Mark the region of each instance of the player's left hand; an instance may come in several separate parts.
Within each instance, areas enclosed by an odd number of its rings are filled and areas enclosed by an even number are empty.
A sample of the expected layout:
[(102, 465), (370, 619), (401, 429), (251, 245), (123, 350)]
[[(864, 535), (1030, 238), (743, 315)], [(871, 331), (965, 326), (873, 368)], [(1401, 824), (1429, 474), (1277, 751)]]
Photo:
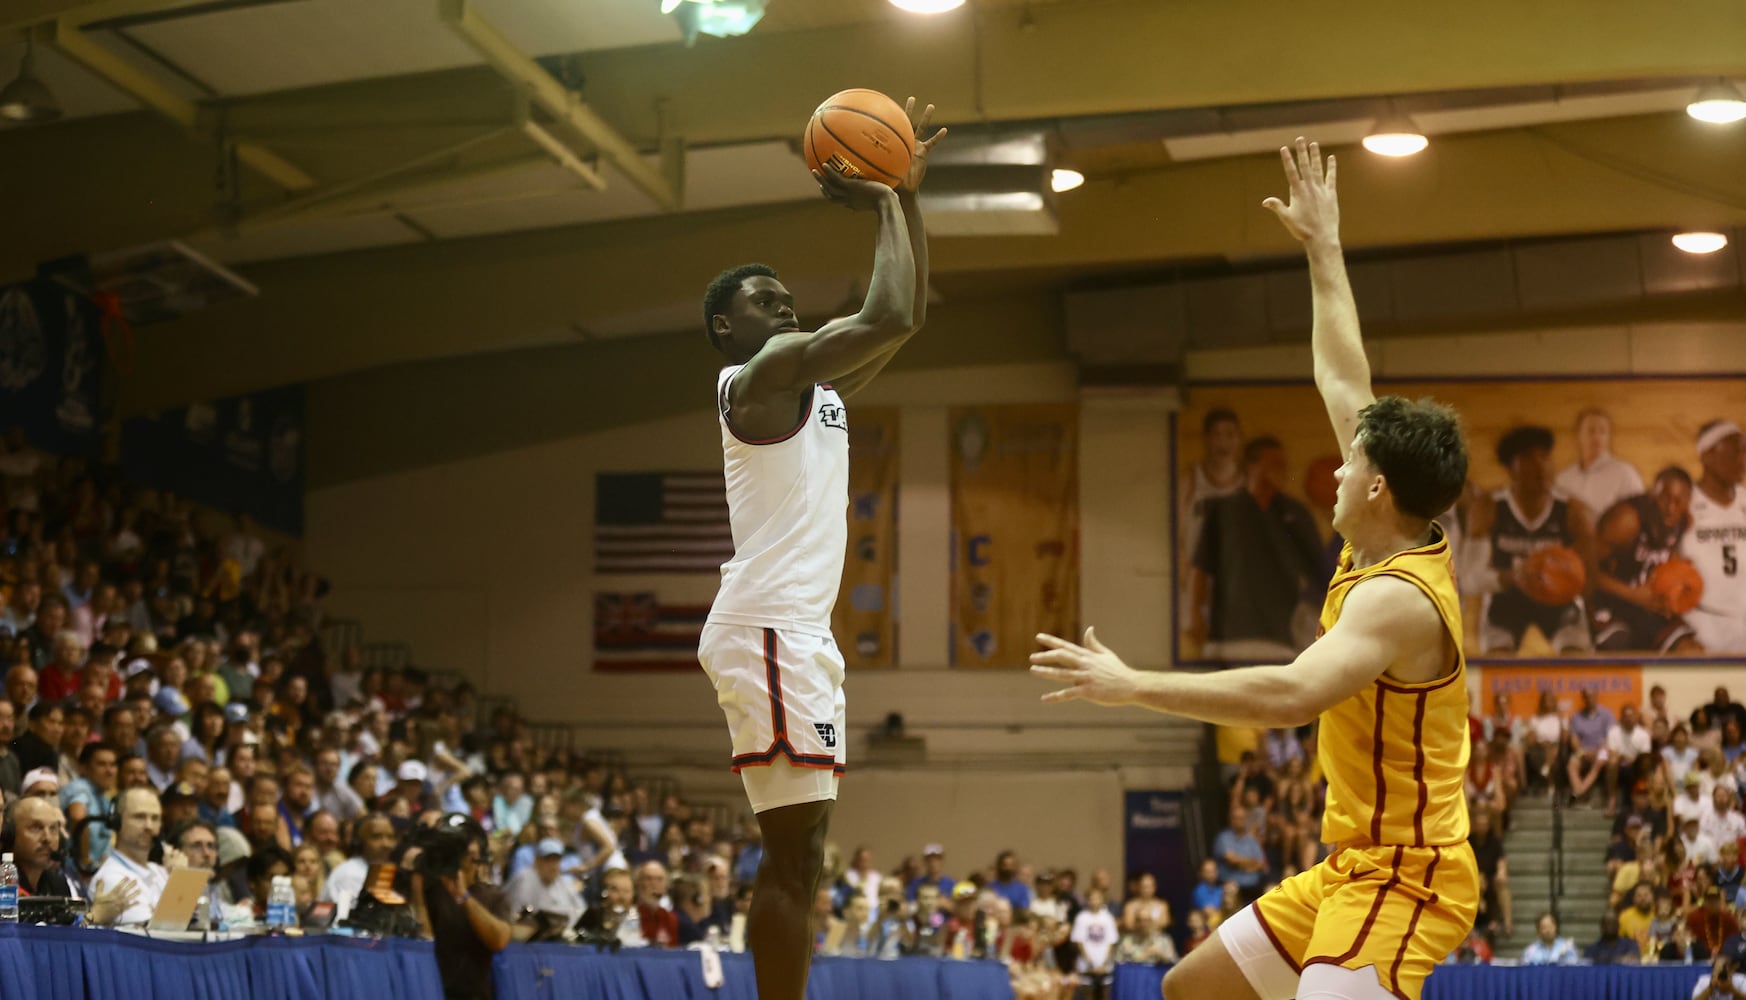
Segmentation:
[(927, 169), (927, 158), (931, 151), (947, 133), (947, 129), (942, 127), (930, 137), (924, 137), (936, 107), (932, 104), (927, 104), (918, 117), (915, 112), (916, 100), (913, 96), (906, 100), (905, 111), (914, 126), (914, 151), (907, 176), (898, 187), (899, 192), (917, 192)]
[(1290, 147), (1281, 147), (1280, 152), (1289, 186), (1288, 203), (1274, 197), (1264, 199), (1263, 206), (1274, 213), (1293, 237), (1307, 243), (1339, 240), (1339, 209), (1336, 184), (1336, 164), (1332, 154), (1324, 161), (1318, 144), (1298, 137), (1295, 144), (1295, 151)]
[(1106, 706), (1126, 704), (1133, 698), (1138, 688), (1138, 673), (1098, 640), (1092, 628), (1086, 628), (1083, 646), (1050, 634), (1041, 633), (1035, 638), (1046, 650), (1031, 654), (1031, 672), (1035, 675), (1061, 682), (1065, 685), (1042, 696), (1044, 702), (1083, 700)]

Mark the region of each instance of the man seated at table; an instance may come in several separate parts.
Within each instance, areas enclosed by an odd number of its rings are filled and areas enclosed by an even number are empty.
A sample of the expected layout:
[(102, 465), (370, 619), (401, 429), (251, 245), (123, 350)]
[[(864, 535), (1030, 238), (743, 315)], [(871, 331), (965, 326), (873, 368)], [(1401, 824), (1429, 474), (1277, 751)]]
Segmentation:
[(1600, 937), (1584, 950), (1584, 958), (1594, 965), (1636, 965), (1640, 963), (1641, 949), (1635, 940), (1620, 935), (1619, 917), (1616, 913), (1608, 912), (1602, 916)]
[(358, 823), (354, 846), (359, 853), (338, 865), (329, 874), (323, 889), (322, 899), (336, 903), (335, 923), (345, 920), (356, 905), (372, 866), (386, 863), (392, 858), (398, 837), (391, 820), (382, 813), (367, 813)]
[[(7, 821), (13, 832), (11, 848), (18, 871), (20, 896), (82, 898), (76, 886), (66, 878), (61, 866), (64, 855), (65, 820), (59, 809), (48, 798), (33, 796), (17, 799), (9, 805)], [(105, 893), (92, 902), (88, 917), (90, 923), (108, 927), (130, 905), (137, 889), (129, 883)]]
[(564, 844), (556, 838), (545, 838), (538, 843), (534, 864), (511, 879), (505, 888), (511, 915), (527, 911), (560, 914), (573, 923), (587, 908), (571, 878), (561, 872), (561, 862), (566, 852)]
[(162, 811), (157, 791), (147, 785), (126, 788), (119, 794), (115, 807), (118, 819), (110, 851), (93, 878), (93, 894), (99, 898), (130, 880), (136, 885), (138, 892), (116, 920), (117, 925), (143, 924), (150, 919), (168, 882), (169, 872), (184, 866), (186, 861), (180, 850), (172, 846), (165, 846), (162, 864), (151, 861), (151, 853), (161, 831)]

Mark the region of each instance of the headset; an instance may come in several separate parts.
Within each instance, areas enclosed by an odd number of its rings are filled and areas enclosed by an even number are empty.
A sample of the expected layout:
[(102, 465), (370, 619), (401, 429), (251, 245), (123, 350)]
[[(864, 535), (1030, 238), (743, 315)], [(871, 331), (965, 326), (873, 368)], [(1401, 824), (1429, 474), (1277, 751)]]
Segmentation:
[[(11, 853), (16, 850), (16, 832), (14, 812), (22, 798), (14, 798), (7, 803), (0, 817), (0, 852)], [(50, 858), (56, 865), (64, 862), (70, 846), (68, 833), (63, 829), (59, 841), (51, 851)]]
[[(117, 791), (116, 795), (110, 801), (107, 812), (99, 819), (95, 820), (106, 826), (115, 838), (119, 838), (123, 826), (122, 803), (128, 793), (135, 789), (125, 788)], [(148, 855), (148, 863), (161, 864), (164, 857), (164, 842), (161, 836), (153, 839)]]

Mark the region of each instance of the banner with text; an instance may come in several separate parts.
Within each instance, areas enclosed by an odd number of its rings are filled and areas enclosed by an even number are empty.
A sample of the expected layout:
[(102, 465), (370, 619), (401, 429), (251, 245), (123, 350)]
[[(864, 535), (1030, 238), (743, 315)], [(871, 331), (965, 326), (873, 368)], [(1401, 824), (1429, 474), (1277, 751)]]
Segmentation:
[(894, 408), (863, 408), (854, 410), (849, 421), (850, 472), (847, 550), (841, 583), (833, 614), (833, 630), (848, 669), (889, 668), (896, 665), (897, 593), (896, 536), (899, 465), (900, 411)]
[(1072, 637), (1077, 632), (1078, 600), (1077, 409), (1069, 404), (957, 407), (950, 411), (953, 619), (949, 662), (955, 666), (1025, 668), (1039, 631)]

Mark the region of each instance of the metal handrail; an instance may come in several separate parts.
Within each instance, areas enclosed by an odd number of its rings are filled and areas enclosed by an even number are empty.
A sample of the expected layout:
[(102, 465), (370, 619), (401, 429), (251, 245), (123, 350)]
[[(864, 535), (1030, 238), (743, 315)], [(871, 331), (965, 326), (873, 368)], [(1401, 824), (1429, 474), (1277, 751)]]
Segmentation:
[(1549, 881), (1549, 907), (1555, 919), (1562, 925), (1560, 902), (1564, 892), (1564, 851), (1563, 838), (1564, 830), (1565, 792), (1554, 783), (1552, 802), (1552, 838), (1549, 853), (1548, 875)]

